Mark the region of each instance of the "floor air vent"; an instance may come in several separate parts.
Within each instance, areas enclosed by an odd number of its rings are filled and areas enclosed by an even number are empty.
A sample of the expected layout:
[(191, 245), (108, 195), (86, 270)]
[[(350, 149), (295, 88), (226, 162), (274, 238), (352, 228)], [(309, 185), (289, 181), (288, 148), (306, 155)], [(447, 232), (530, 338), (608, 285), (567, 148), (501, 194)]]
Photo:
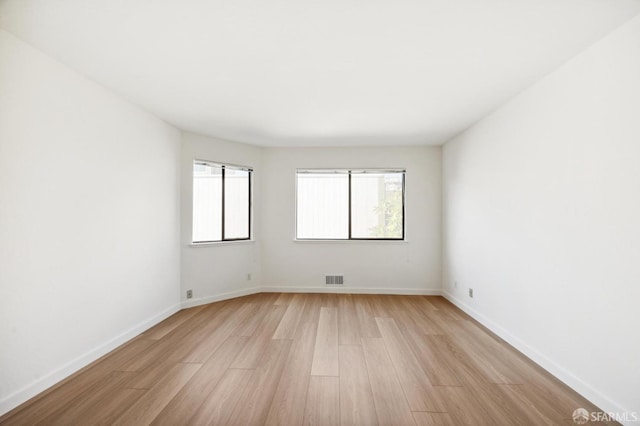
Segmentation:
[(325, 278), (325, 285), (344, 285), (344, 276), (342, 275), (326, 275)]

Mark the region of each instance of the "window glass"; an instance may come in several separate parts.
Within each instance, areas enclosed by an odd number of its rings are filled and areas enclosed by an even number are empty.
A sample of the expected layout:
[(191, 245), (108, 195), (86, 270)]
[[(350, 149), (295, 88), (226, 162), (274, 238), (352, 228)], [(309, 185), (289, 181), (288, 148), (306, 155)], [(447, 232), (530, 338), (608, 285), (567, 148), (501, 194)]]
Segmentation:
[(193, 168), (193, 219), (192, 242), (208, 242), (249, 239), (251, 232), (251, 169), (200, 161), (195, 161)]
[(298, 170), (297, 177), (296, 238), (303, 239), (404, 239), (404, 170)]
[(403, 235), (403, 173), (357, 173), (352, 175), (351, 185), (352, 189), (352, 238), (388, 238), (401, 239)]
[(348, 184), (348, 173), (302, 173), (298, 175), (297, 190), (297, 237), (303, 239), (348, 239)]
[(236, 170), (227, 168), (225, 172), (225, 206), (224, 210), (225, 214), (225, 239), (240, 239), (249, 238), (249, 190), (250, 186), (249, 177), (249, 172), (245, 170)]
[(203, 164), (194, 164), (193, 187), (193, 241), (218, 241), (222, 239), (222, 229), (221, 225), (222, 219), (222, 168)]

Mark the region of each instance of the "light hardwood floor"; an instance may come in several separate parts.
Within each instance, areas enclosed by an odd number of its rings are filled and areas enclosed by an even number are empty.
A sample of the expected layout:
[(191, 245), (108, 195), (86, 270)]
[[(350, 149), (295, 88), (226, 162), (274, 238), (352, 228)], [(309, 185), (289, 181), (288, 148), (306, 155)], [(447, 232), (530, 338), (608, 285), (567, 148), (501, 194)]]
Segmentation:
[(572, 413), (577, 408), (598, 409), (441, 297), (408, 296), (264, 293), (182, 310), (76, 374), (0, 418), (2, 425), (46, 424), (73, 425), (178, 425), (182, 424), (285, 425), (317, 424), (406, 425), (508, 425), (573, 424)]

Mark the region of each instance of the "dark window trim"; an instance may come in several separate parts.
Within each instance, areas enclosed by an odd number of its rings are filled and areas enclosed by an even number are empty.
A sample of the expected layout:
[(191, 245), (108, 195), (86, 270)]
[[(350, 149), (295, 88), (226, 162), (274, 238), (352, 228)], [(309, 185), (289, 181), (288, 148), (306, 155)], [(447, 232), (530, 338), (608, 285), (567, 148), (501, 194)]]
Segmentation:
[(347, 239), (351, 240), (352, 238), (352, 175), (351, 171), (348, 171), (348, 237)]
[[(252, 232), (252, 191), (253, 169), (248, 167), (247, 167), (196, 159), (193, 161), (193, 165), (199, 164), (211, 167), (217, 167), (221, 168), (222, 183), (221, 194), (221, 235), (221, 240), (194, 240), (192, 234), (192, 244), (201, 244), (223, 242), (244, 241), (251, 240)], [(225, 232), (226, 223), (225, 212), (226, 197), (225, 190), (225, 183), (226, 169), (229, 169), (246, 171), (248, 175), (248, 236), (241, 238), (225, 238)], [(193, 183), (193, 169), (192, 171), (192, 185)], [(192, 206), (193, 204), (193, 194), (192, 196)]]
[(226, 221), (225, 215), (226, 199), (225, 192), (226, 186), (225, 182), (226, 168), (224, 165), (221, 167), (222, 171), (221, 204), (221, 241), (225, 241), (225, 229)]
[[(355, 168), (351, 169), (300, 169), (296, 171), (296, 180), (299, 174), (348, 174), (348, 238), (300, 238), (297, 234), (297, 225), (296, 228), (296, 240), (303, 241), (405, 241), (405, 191), (406, 169), (378, 169)], [(402, 232), (401, 237), (380, 238), (354, 237), (352, 235), (352, 174), (362, 174), (364, 173), (381, 174), (398, 173), (402, 174)], [(297, 204), (296, 199), (296, 222), (298, 217)], [(296, 198), (297, 196), (297, 181), (296, 183)]]

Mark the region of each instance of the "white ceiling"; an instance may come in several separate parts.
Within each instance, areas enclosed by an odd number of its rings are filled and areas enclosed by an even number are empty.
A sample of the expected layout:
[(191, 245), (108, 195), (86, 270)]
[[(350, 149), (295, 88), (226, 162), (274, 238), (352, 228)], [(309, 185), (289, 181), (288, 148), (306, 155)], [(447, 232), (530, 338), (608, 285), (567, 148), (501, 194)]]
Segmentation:
[(372, 145), (442, 144), (606, 34), (640, 12), (639, 0), (7, 0), (0, 2), (0, 26), (57, 59), (180, 128), (230, 140), (267, 146)]

